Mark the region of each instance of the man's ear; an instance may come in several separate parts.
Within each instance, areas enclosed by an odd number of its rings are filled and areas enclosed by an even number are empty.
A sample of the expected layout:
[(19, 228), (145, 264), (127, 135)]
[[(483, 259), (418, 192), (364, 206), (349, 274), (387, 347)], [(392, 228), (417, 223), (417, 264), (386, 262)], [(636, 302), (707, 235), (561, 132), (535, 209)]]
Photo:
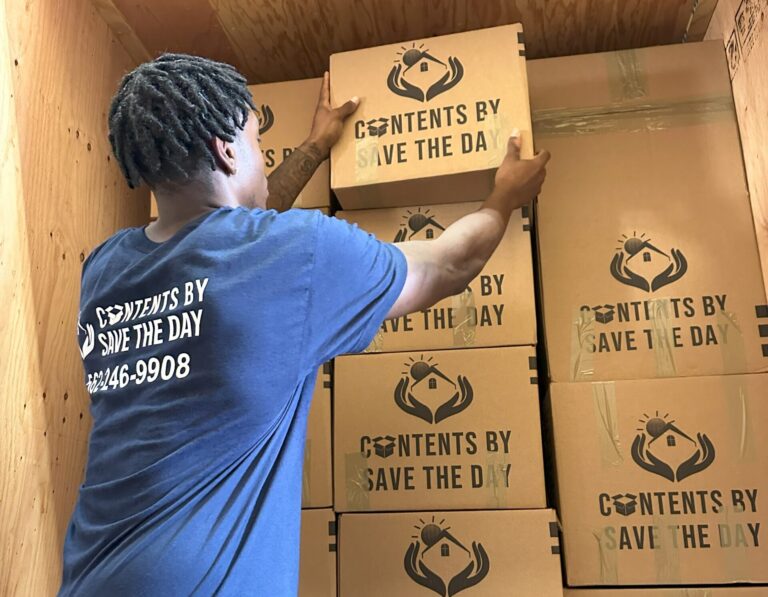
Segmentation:
[(237, 171), (234, 144), (223, 140), (214, 136), (210, 142), (217, 168), (221, 169), (226, 175), (234, 175)]

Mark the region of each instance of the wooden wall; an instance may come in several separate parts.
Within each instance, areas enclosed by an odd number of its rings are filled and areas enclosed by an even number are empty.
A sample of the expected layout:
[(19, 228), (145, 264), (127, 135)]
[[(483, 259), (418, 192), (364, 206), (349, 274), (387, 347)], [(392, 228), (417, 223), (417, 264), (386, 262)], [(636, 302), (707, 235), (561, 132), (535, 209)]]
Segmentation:
[(0, 595), (37, 597), (56, 594), (60, 581), (63, 538), (82, 476), (89, 426), (88, 402), (75, 335), (80, 273), (83, 259), (97, 244), (121, 227), (139, 225), (148, 219), (148, 192), (130, 192), (110, 156), (106, 132), (106, 111), (117, 82), (134, 64), (88, 0), (39, 0), (35, 2), (0, 0), (0, 181), (3, 206), (0, 221), (0, 387)]
[(763, 278), (768, 294), (768, 159), (765, 154), (768, 143), (768, 2), (764, 0), (720, 0), (706, 35), (707, 39), (722, 39), (728, 60), (745, 161), (745, 165), (763, 270)]
[(115, 24), (119, 34), (133, 54), (147, 53), (153, 57), (165, 51), (194, 53), (233, 64), (245, 74), (252, 84), (322, 76), (328, 64), (329, 55), (336, 52), (505, 24), (521, 22), (525, 29), (527, 54), (531, 58), (536, 58), (638, 47), (701, 40), (716, 0), (162, 0), (93, 0), (99, 7), (105, 19)]

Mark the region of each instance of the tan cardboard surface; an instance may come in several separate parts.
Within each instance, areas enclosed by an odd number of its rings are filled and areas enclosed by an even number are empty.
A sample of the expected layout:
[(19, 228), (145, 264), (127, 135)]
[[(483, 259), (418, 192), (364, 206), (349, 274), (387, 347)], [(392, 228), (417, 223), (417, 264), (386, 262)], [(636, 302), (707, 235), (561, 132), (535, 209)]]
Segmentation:
[(346, 125), (341, 140), (332, 150), (332, 186), (344, 209), (358, 209), (483, 200), (492, 188), (493, 174), (505, 154), (508, 137), (514, 128), (520, 129), (523, 137), (523, 155), (531, 155), (532, 147), (522, 28), (519, 24), (500, 27), (399, 43), (332, 55), (330, 60), (332, 101), (337, 105), (356, 95), (361, 98), (361, 105)]
[(768, 583), (768, 503), (768, 439), (763, 428), (768, 420), (768, 374), (754, 374), (616, 382), (552, 384), (550, 388), (559, 505), (568, 585), (703, 585), (745, 582)]
[(706, 34), (707, 39), (723, 40), (732, 83), (734, 99), (743, 149), (746, 172), (762, 261), (763, 278), (768, 288), (768, 161), (765, 156), (765, 149), (768, 143), (768, 70), (765, 66), (768, 62), (768, 4), (763, 0), (719, 0)]
[(766, 371), (755, 306), (766, 302), (727, 71), (721, 43), (704, 43), (534, 61), (529, 66), (536, 143), (551, 150), (553, 156), (537, 209), (545, 339), (552, 380), (580, 381)]
[[(378, 335), (368, 350), (374, 352), (387, 352), (417, 349), (433, 349), (536, 344), (536, 320), (531, 251), (529, 214), (527, 209), (515, 211), (502, 241), (482, 272), (469, 286), (470, 291), (444, 300), (426, 311), (384, 322)], [(386, 209), (337, 212), (336, 216), (352, 222), (386, 242), (399, 242), (405, 240), (426, 240), (439, 237), (449, 225), (480, 207), (481, 203), (469, 203)]]
[(307, 421), (307, 433), (305, 443), (302, 494), (302, 508), (325, 508), (333, 506), (333, 487), (331, 445), (331, 392), (332, 384), (330, 364), (326, 364), (318, 372), (315, 388)]
[(496, 597), (510, 595), (518, 597), (552, 597), (562, 595), (562, 587), (556, 519), (553, 510), (518, 510), (486, 512), (434, 512), (383, 514), (341, 514), (339, 531), (340, 597), (390, 597), (397, 595), (412, 597), (459, 594), (463, 597)]
[(564, 589), (564, 597), (743, 597), (763, 597), (768, 594), (768, 587), (762, 586), (740, 586), (738, 587), (691, 587), (669, 588), (628, 588)]
[[(333, 597), (337, 595), (336, 521), (334, 512), (330, 509), (302, 510), (301, 531), (299, 585), (298, 597)], [(253, 594), (259, 594), (258, 590)]]
[(421, 352), (341, 357), (336, 362), (334, 417), (335, 509), (339, 511), (388, 511), (393, 510), (530, 508), (545, 507), (545, 499), (538, 392), (534, 347), (504, 348)]
[[(322, 79), (306, 79), (294, 81), (248, 86), (256, 105), (260, 121), (261, 146), (264, 157), (267, 176), (277, 168), (288, 155), (306, 139), (310, 131), (318, 100)], [(303, 208), (326, 207), (330, 205), (329, 161), (325, 161), (319, 167), (297, 199), (294, 206)]]

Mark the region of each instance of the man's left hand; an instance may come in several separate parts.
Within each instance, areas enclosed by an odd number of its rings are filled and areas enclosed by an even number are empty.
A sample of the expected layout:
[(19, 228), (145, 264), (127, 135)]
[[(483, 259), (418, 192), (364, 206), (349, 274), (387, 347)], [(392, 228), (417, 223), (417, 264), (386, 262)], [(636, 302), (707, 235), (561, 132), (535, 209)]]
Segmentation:
[(338, 108), (332, 108), (330, 101), (330, 82), (329, 73), (325, 71), (318, 103), (313, 122), (311, 131), (306, 143), (314, 145), (319, 151), (321, 159), (327, 159), (331, 148), (339, 139), (341, 135), (344, 121), (357, 109), (360, 100), (356, 97), (352, 98)]

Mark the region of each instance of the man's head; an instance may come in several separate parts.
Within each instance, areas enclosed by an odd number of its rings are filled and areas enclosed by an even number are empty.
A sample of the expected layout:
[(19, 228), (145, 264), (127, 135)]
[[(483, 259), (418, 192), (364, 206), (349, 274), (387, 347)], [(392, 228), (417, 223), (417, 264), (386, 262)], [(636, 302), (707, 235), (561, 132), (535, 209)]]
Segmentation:
[(192, 184), (208, 187), (214, 192), (226, 195), (225, 200), (253, 208), (265, 204), (267, 193), (264, 164), (259, 145), (258, 120), (252, 111), (255, 107), (244, 77), (229, 65), (194, 56), (179, 54), (165, 54), (155, 60), (141, 65), (124, 77), (112, 102), (109, 117), (109, 138), (115, 156), (131, 188), (137, 187), (142, 180), (157, 191), (183, 192), (185, 186)]

